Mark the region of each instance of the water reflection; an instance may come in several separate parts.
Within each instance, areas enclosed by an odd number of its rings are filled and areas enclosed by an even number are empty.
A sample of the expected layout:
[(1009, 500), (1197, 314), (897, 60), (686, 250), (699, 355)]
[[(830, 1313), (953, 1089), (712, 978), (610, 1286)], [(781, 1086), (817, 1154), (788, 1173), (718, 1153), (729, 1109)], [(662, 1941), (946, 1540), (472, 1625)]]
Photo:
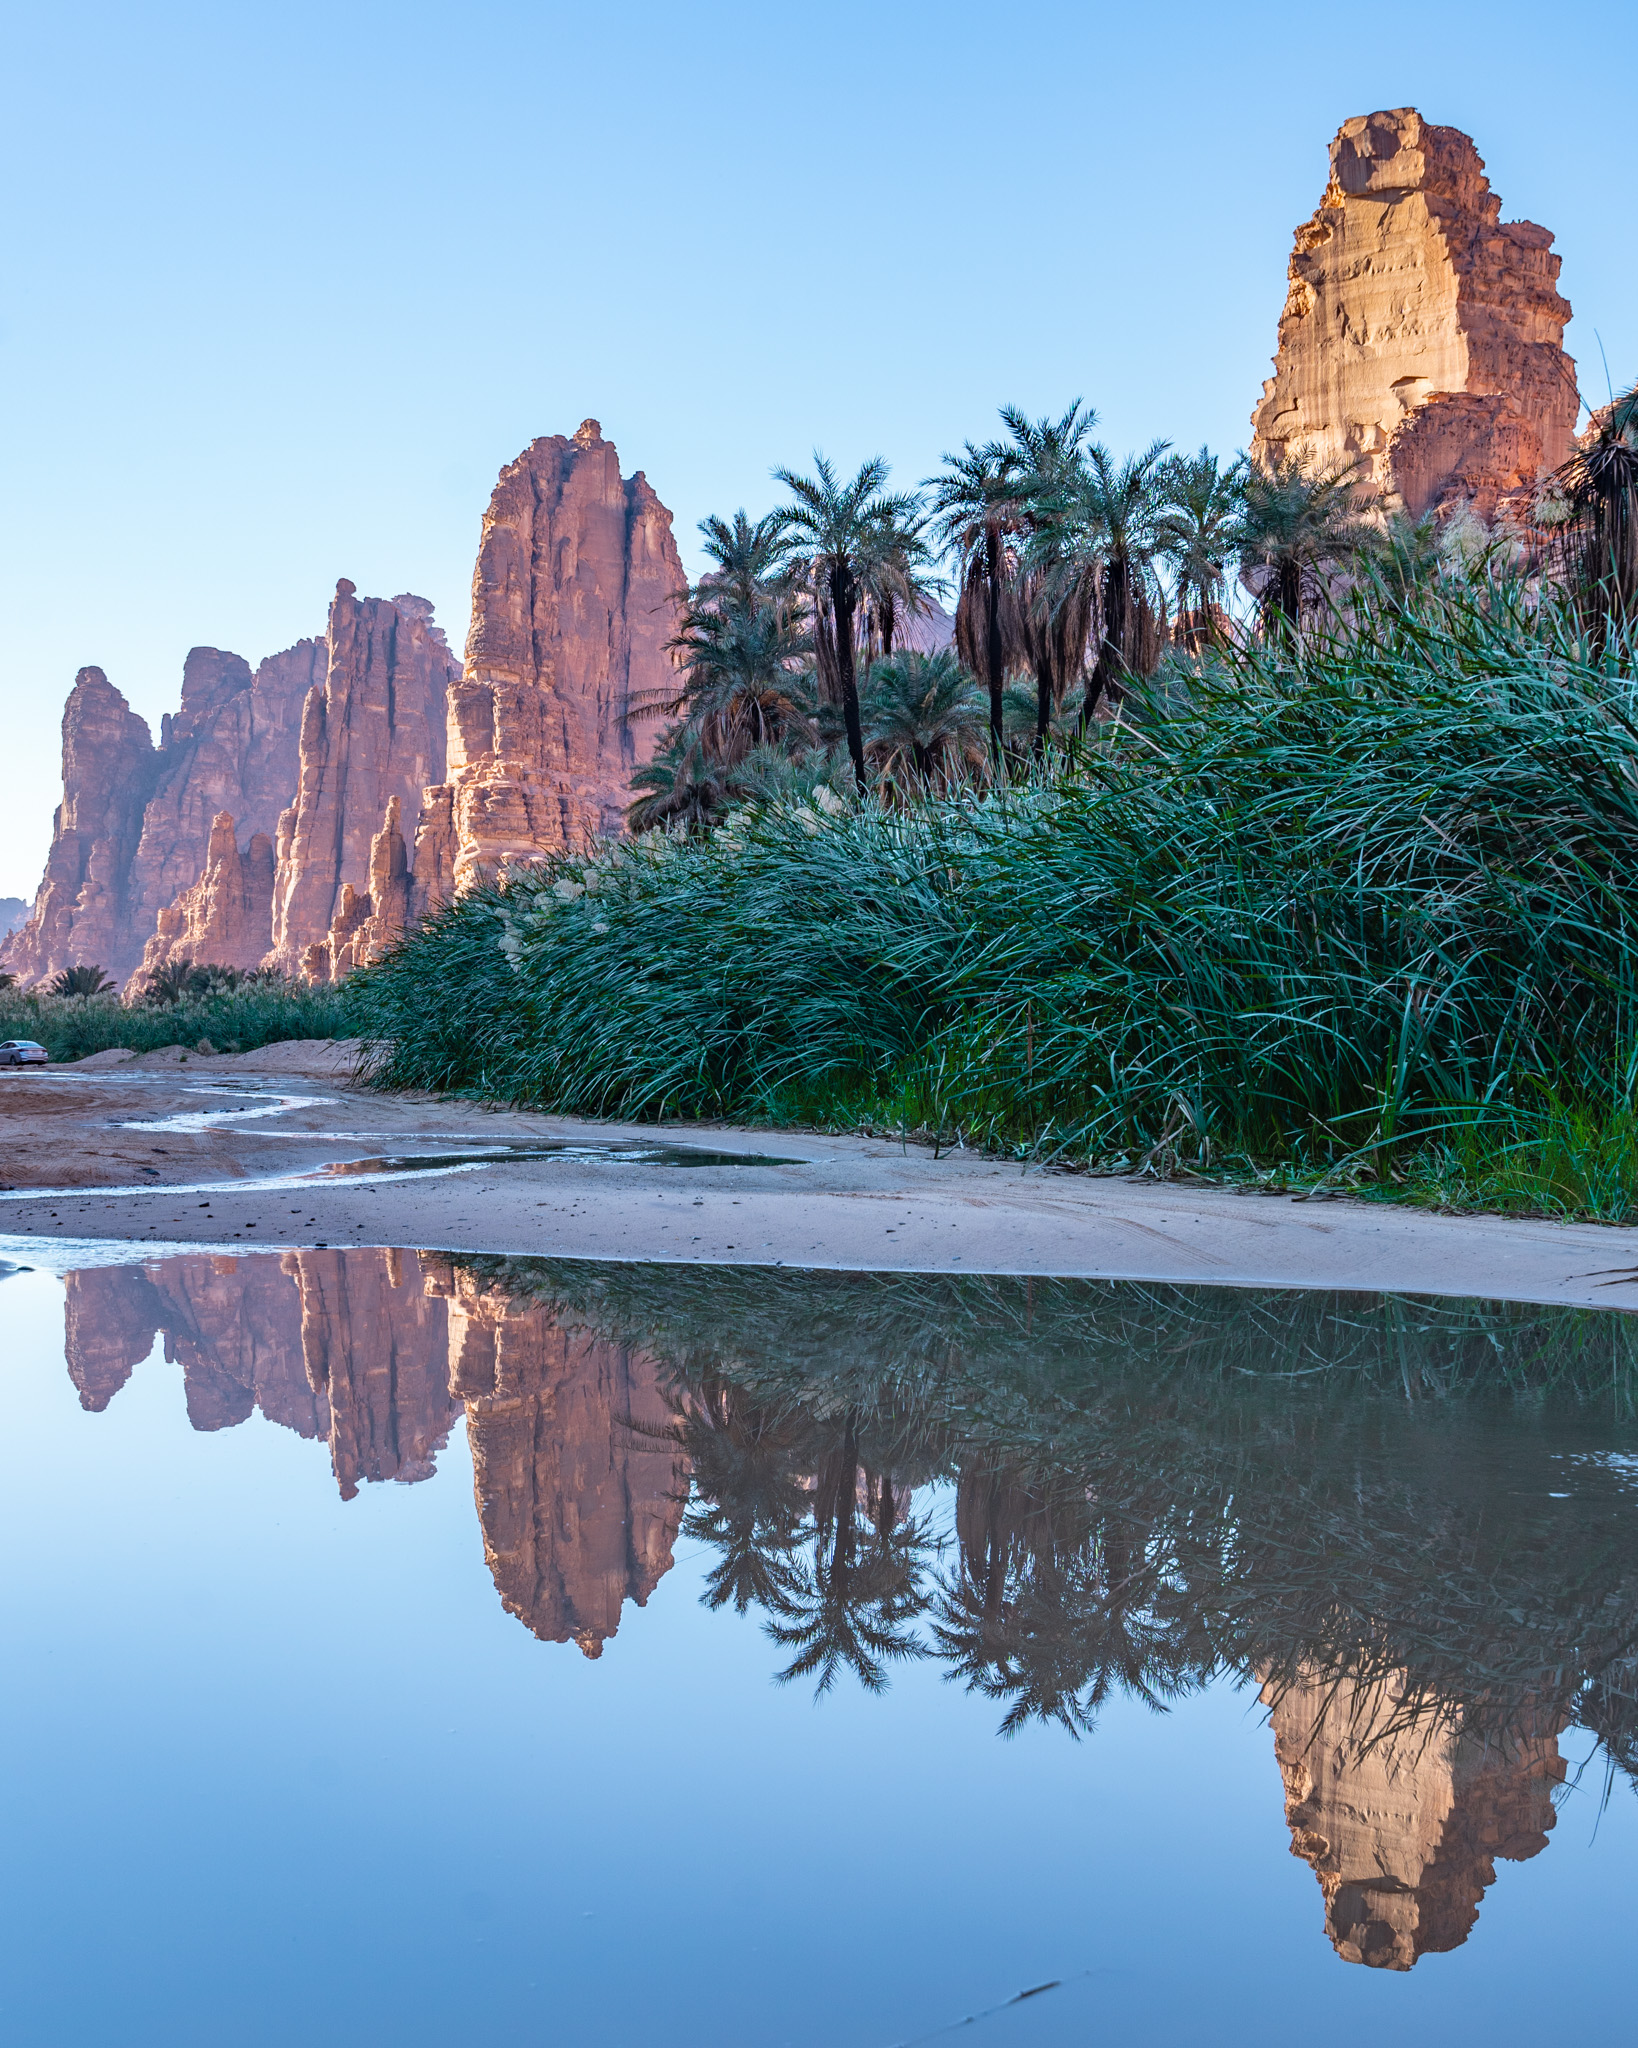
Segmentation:
[(1330, 1941), (1343, 1959), (1396, 1970), (1465, 1941), (1498, 1863), (1545, 1849), (1564, 1772), (1557, 1739), (1573, 1720), (1599, 1736), (1612, 1780), (1638, 1774), (1638, 1344), (1627, 1318), (1576, 1311), (1093, 1283), (574, 1264), (338, 1249), (246, 1258), (191, 1256), (69, 1275), (65, 1357), (83, 1406), (103, 1410), (161, 1335), (198, 1430), (232, 1427), (252, 1414), (324, 1441), (345, 1498), (367, 1482), (423, 1480), (464, 1412), (486, 1559), (503, 1604), (539, 1637), (595, 1655), (668, 1570), (681, 1533), (710, 1548), (706, 1601), (763, 1617), (781, 1676), (825, 1690), (845, 1676), (879, 1689), (898, 1660), (927, 1657), (994, 1702), (1003, 1732), (1044, 1721), (1084, 1737), (1116, 1691), (1163, 1706), (1226, 1672), (1258, 1687), (1269, 1713), (1293, 1848), (1318, 1877)]

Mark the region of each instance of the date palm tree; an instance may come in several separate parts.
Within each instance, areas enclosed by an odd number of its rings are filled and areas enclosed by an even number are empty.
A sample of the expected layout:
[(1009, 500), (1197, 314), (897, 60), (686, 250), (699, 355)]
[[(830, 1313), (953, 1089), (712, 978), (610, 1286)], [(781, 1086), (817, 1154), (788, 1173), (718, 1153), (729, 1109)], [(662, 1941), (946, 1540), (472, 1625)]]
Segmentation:
[(110, 991), (115, 987), (100, 965), (76, 964), (59, 972), (47, 985), (47, 994), (65, 998), (90, 998)]
[(1035, 514), (1064, 577), (1090, 575), (1097, 581), (1097, 653), (1086, 686), (1083, 721), (1118, 708), (1132, 678), (1149, 672), (1158, 658), (1163, 615), (1154, 580), (1154, 563), (1160, 546), (1161, 474), (1170, 443), (1156, 440), (1144, 453), (1117, 462), (1101, 444), (1093, 444), (1065, 474), (1057, 490), (1035, 500)]
[(715, 566), (696, 584), (687, 588), (685, 613), (718, 605), (736, 604), (744, 610), (788, 592), (790, 586), (789, 539), (782, 516), (774, 512), (753, 523), (741, 507), (728, 522), (714, 514), (698, 523), (704, 547)]
[(952, 786), (964, 771), (980, 766), (984, 758), (985, 709), (977, 680), (950, 649), (929, 656), (911, 650), (873, 664), (863, 709), (867, 755), (888, 780), (900, 785), (910, 780), (924, 788)]
[(1246, 463), (1242, 456), (1225, 466), (1204, 446), (1195, 457), (1174, 457), (1165, 467), (1159, 482), (1163, 501), (1158, 520), (1158, 553), (1172, 571), (1178, 608), (1178, 631), (1197, 644), (1215, 638), (1227, 576), (1239, 542)]
[(1595, 644), (1602, 652), (1613, 630), (1638, 621), (1638, 385), (1597, 413), (1584, 446), (1549, 478), (1538, 500), (1537, 517), (1557, 528), (1555, 553), (1582, 614), (1590, 623)]
[(683, 591), (679, 629), (666, 646), (679, 666), (676, 680), (634, 697), (626, 715), (632, 721), (669, 718), (689, 728), (686, 740), (676, 730), (662, 747), (659, 768), (636, 785), (644, 791), (632, 815), (633, 828), (675, 818), (694, 823), (723, 796), (720, 774), (753, 750), (776, 745), (803, 751), (815, 741), (813, 688), (806, 658), (813, 653), (802, 596), (791, 575), (782, 523), (775, 514), (753, 523), (741, 509), (729, 522), (713, 515), (699, 527), (713, 568)]
[(669, 825), (696, 831), (708, 824), (722, 804), (724, 795), (721, 769), (704, 744), (698, 721), (686, 720), (676, 725), (664, 738), (652, 760), (636, 769), (629, 780), (635, 796), (625, 811), (627, 825), (634, 834)]
[(942, 550), (956, 561), (959, 587), (953, 641), (960, 659), (982, 680), (988, 692), (990, 740), (993, 757), (999, 764), (1004, 750), (1004, 697), (1007, 673), (1026, 653), (1016, 582), (1017, 568), (1016, 538), (1025, 524), (1025, 509), (1020, 497), (1017, 451), (996, 440), (979, 447), (969, 440), (959, 455), (944, 454), (944, 469), (930, 481), (934, 533)]
[(899, 630), (930, 611), (945, 582), (934, 573), (935, 557), (927, 538), (928, 513), (915, 501), (908, 515), (888, 518), (878, 527), (860, 565), (860, 581), (864, 593), (862, 651), (866, 670), (878, 658), (892, 658)]
[(849, 1407), (831, 1431), (831, 1441), (819, 1461), (814, 1498), (811, 1555), (796, 1571), (767, 1628), (772, 1640), (797, 1654), (778, 1676), (782, 1682), (813, 1676), (817, 1697), (828, 1692), (843, 1669), (851, 1669), (869, 1692), (886, 1688), (886, 1661), (927, 1654), (912, 1626), (928, 1601), (923, 1585), (933, 1545), (925, 1521), (903, 1514), (906, 1501), (890, 1475), (869, 1471), (860, 1457), (860, 1413)]
[(1300, 636), (1304, 616), (1328, 598), (1330, 572), (1344, 571), (1374, 546), (1377, 530), (1363, 515), (1372, 501), (1357, 489), (1359, 461), (1317, 466), (1301, 456), (1288, 456), (1268, 465), (1250, 464), (1242, 482), (1243, 506), (1236, 546), (1243, 573), (1249, 571), (1260, 581), (1259, 602), (1266, 631)]
[(1036, 681), (1034, 752), (1043, 753), (1055, 709), (1083, 667), (1097, 604), (1097, 578), (1092, 566), (1065, 555), (1053, 509), (1072, 486), (1097, 414), (1078, 399), (1061, 418), (1032, 420), (1015, 406), (1003, 406), (1001, 416), (1011, 438), (1025, 531), (1019, 611), (1021, 637)]
[[(655, 708), (696, 719), (705, 748), (722, 764), (730, 765), (752, 747), (800, 740), (803, 745), (812, 743), (815, 705), (810, 677), (802, 663), (813, 651), (813, 640), (790, 603), (770, 600), (746, 608), (735, 601), (719, 609), (697, 612), (672, 644), (685, 658), (680, 687), (672, 700)], [(642, 716), (649, 706), (635, 707), (633, 716)]]
[(880, 456), (865, 462), (851, 480), (843, 483), (832, 465), (816, 451), (812, 477), (781, 469), (774, 476), (793, 496), (777, 514), (790, 543), (790, 559), (810, 586), (813, 616), (813, 634), (821, 685), (841, 706), (850, 758), (859, 790), (866, 788), (866, 768), (857, 682), (856, 622), (871, 563), (879, 555), (884, 529), (913, 522), (920, 508), (913, 494), (890, 494), (884, 489), (889, 467)]

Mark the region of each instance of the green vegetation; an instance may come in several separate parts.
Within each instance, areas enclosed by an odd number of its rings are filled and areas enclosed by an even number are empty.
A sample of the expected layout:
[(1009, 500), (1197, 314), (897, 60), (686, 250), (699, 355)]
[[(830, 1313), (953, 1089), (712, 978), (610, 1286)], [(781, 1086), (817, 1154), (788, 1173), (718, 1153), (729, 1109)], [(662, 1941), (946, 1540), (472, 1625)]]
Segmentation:
[(122, 1002), (96, 966), (69, 970), (86, 981), (101, 980), (101, 991), (69, 994), (0, 988), (0, 1038), (30, 1038), (44, 1045), (53, 1061), (71, 1061), (120, 1046), (140, 1053), (175, 1045), (206, 1052), (238, 1053), (283, 1040), (351, 1035), (345, 990), (181, 962), (138, 1001)]
[[(1163, 445), (1121, 464), (1087, 441), (1090, 418), (1077, 407), (1056, 423), (1006, 415), (1010, 439), (955, 457), (934, 490), (935, 533), (958, 567), (957, 656), (896, 654), (892, 633), (925, 602), (920, 515), (868, 464), (851, 485), (786, 477), (808, 511), (707, 527), (715, 571), (689, 592), (668, 799), (646, 796), (632, 822), (670, 828), (528, 870), (461, 900), (354, 985), (362, 1034), (388, 1042), (381, 1083), (462, 1090), (595, 1115), (718, 1117), (909, 1131), (1099, 1170), (1185, 1171), (1615, 1219), (1638, 1210), (1638, 928), (1638, 725), (1629, 616), (1607, 576), (1591, 585), (1469, 522), (1366, 524), (1338, 476), (1168, 461)], [(804, 666), (842, 619), (866, 668), (856, 729), (835, 713), (853, 672), (835, 656)], [(1256, 628), (1235, 624), (1222, 604), (1231, 559), (1258, 592)], [(1167, 642), (1164, 561), (1185, 629)], [(995, 677), (1019, 678), (1010, 725)]]

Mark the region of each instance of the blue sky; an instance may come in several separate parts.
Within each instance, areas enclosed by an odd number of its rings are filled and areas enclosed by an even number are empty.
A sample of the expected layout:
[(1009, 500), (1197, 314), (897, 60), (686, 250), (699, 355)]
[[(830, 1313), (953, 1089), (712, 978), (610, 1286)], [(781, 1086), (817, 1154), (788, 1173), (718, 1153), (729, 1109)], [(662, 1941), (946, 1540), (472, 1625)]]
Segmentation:
[(594, 416), (674, 510), (686, 560), (704, 512), (770, 503), (769, 468), (823, 450), (847, 465), (878, 451), (913, 481), (1011, 399), (1037, 412), (1086, 396), (1111, 443), (1239, 446), (1272, 349), (1292, 231), (1321, 195), (1327, 140), (1347, 115), (1405, 103), (1474, 134), (1505, 208), (1555, 231), (1585, 391), (1604, 395), (1596, 328), (1617, 384), (1638, 374), (1638, 313), (1625, 146), (1594, 96), (1631, 23), (1611, 5), (1380, 5), (1370, 10), (966, 4), (654, 5), (83, 5), (7, 9), (0, 95), (4, 186), (0, 672), (11, 779), (0, 817), (0, 894), (33, 894), (59, 792), (58, 719), (76, 667), (97, 662), (152, 723), (175, 704), (186, 648), (207, 642), (256, 657), (319, 629), (338, 575), (372, 594), (420, 591), (460, 645), (479, 519), (498, 468), (530, 439)]

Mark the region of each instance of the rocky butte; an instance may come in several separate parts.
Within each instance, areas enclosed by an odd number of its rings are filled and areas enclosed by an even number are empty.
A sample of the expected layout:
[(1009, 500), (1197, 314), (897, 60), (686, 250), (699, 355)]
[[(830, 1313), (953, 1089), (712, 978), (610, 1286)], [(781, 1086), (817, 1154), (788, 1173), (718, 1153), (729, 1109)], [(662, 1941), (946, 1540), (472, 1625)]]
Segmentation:
[(675, 598), (685, 582), (670, 517), (641, 472), (622, 479), (617, 451), (588, 418), (571, 438), (539, 438), (502, 472), (482, 525), (463, 675), (449, 693), (448, 786), (425, 794), (429, 825), (415, 847), (415, 875), (427, 898), (494, 872), (620, 830), (632, 772), (652, 755), (654, 726), (627, 722), (633, 700), (661, 688), (674, 675), (665, 647), (675, 628)]
[(1273, 375), (1252, 418), (1252, 455), (1266, 464), (1293, 455), (1327, 466), (1357, 461), (1360, 480), (1414, 517), (1468, 503), (1484, 518), (1570, 455), (1578, 406), (1575, 367), (1561, 345), (1571, 308), (1556, 288), (1560, 267), (1549, 230), (1525, 221), (1504, 223), (1473, 141), (1457, 129), (1426, 123), (1414, 108), (1402, 108), (1347, 120), (1330, 146), (1330, 179), (1315, 214), (1297, 229)]
[(182, 959), (334, 980), (369, 959), (454, 890), (494, 871), (621, 829), (632, 770), (652, 753), (652, 727), (627, 721), (634, 698), (660, 690), (674, 673), (666, 650), (683, 573), (667, 511), (640, 472), (622, 478), (617, 450), (588, 419), (573, 437), (539, 438), (503, 470), (483, 521), (464, 668), (455, 662), (424, 598), (361, 598), (350, 580), (338, 583), (325, 632), (251, 667), (238, 654), (201, 646), (186, 658), (180, 711), (164, 720), (159, 743), (99, 668), (81, 669), (63, 716), (63, 800), (31, 916), (0, 945), (0, 967), (32, 985), (73, 964), (96, 963), (123, 983)]

